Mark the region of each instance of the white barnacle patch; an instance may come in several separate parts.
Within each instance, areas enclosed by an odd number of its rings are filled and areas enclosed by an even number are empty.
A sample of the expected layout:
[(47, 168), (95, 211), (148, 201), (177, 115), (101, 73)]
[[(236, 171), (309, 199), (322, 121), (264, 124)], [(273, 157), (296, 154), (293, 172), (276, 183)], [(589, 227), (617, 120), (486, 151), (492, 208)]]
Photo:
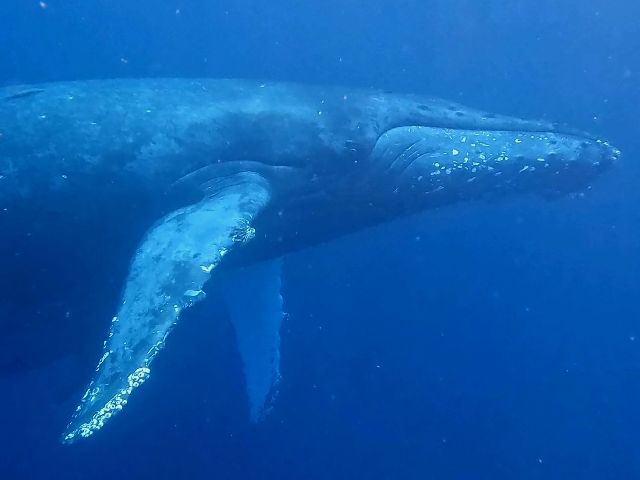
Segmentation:
[(529, 170), (530, 167), (527, 165), (526, 165), (520, 169), (519, 172), (520, 173), (522, 173), (528, 170)]
[(133, 373), (128, 376), (128, 381), (129, 387), (134, 388), (140, 385), (146, 381), (150, 374), (150, 369), (146, 367), (141, 367), (136, 369)]
[(250, 226), (247, 226), (247, 228), (245, 232), (246, 234), (242, 241), (246, 242), (251, 240), (255, 237), (256, 229)]
[(210, 264), (208, 265), (201, 265), (200, 267), (203, 272), (207, 273), (211, 273), (211, 271), (215, 268), (215, 264)]
[(65, 442), (70, 442), (77, 436), (86, 438), (92, 435), (103, 427), (107, 420), (124, 408), (134, 388), (144, 383), (150, 374), (150, 369), (146, 367), (140, 367), (128, 376), (128, 381), (129, 387), (122, 389), (117, 393), (99, 410), (93, 415), (89, 421), (82, 424), (75, 430), (67, 434), (64, 438)]
[(456, 149), (452, 149), (452, 152), (451, 152), (453, 156), (457, 156), (460, 152)]
[(204, 291), (200, 290), (195, 290), (189, 289), (184, 292), (184, 296), (191, 298), (197, 298), (203, 295), (204, 295)]
[(243, 222), (243, 224), (233, 232), (232, 237), (233, 242), (239, 242), (244, 243), (248, 242), (255, 237), (255, 229), (247, 222)]
[(102, 357), (101, 357), (95, 370), (96, 370), (96, 373), (100, 368), (101, 366), (111, 353), (111, 351), (105, 351), (105, 352)]

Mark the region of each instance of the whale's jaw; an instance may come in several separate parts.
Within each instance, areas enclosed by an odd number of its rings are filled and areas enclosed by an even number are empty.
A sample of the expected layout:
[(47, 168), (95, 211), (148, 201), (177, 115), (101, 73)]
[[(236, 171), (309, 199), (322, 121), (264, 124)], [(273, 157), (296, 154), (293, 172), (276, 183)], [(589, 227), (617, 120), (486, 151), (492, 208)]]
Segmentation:
[(371, 155), (372, 169), (377, 188), (384, 193), (379, 200), (392, 203), (393, 199), (413, 210), (429, 207), (434, 204), (442, 204), (504, 193), (530, 192), (543, 194), (566, 193), (587, 188), (594, 179), (611, 167), (620, 156), (620, 151), (605, 141), (564, 133), (509, 130), (475, 130), (414, 126), (394, 128), (380, 137)]

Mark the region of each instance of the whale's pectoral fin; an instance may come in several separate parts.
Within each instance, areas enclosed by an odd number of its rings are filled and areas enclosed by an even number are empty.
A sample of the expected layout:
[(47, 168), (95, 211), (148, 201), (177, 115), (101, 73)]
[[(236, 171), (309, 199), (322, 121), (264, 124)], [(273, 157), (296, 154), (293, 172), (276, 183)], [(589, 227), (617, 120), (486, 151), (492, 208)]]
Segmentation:
[(223, 290), (228, 309), (235, 329), (238, 347), (243, 362), (251, 420), (256, 422), (269, 412), (277, 392), (276, 388), (280, 375), (279, 370), (280, 352), (280, 329), (283, 317), (283, 300), (281, 294), (281, 281), (282, 259), (276, 259), (236, 270), (224, 276)]
[(63, 441), (69, 443), (92, 434), (104, 426), (105, 422), (125, 406), (133, 390), (149, 377), (151, 361), (162, 348), (168, 334), (179, 318), (182, 311), (204, 297), (202, 289), (214, 269), (228, 250), (253, 238), (252, 221), (270, 199), (269, 185), (259, 174), (243, 173), (220, 179), (212, 180), (203, 186), (205, 198), (199, 202), (168, 214), (150, 229), (138, 249), (132, 262), (119, 312), (113, 319), (103, 355), (97, 367), (95, 375), (63, 436)]

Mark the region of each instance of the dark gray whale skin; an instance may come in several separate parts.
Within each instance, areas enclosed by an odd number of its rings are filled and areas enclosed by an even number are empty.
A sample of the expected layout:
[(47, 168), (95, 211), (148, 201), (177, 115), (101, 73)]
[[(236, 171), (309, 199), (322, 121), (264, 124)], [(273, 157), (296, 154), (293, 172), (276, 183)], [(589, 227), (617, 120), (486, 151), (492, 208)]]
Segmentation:
[[(0, 265), (13, 264), (3, 291), (30, 290), (24, 286), (40, 273), (68, 267), (60, 258), (76, 258), (77, 265), (96, 252), (107, 257), (133, 253), (121, 239), (134, 233), (139, 236), (172, 213), (196, 204), (218, 184), (245, 179), (264, 203), (251, 218), (256, 236), (232, 249), (220, 265), (223, 270), (248, 265), (409, 214), (462, 201), (519, 193), (561, 194), (584, 189), (615, 162), (621, 152), (604, 140), (544, 121), (527, 120), (479, 111), (439, 99), (377, 91), (242, 80), (182, 79), (132, 79), (71, 82), (0, 88)], [(102, 392), (88, 390), (64, 439), (69, 442), (95, 433), (111, 415), (112, 401), (128, 399), (127, 384), (141, 384), (148, 375), (148, 366), (159, 347), (152, 354), (133, 356), (126, 363), (107, 360), (108, 374), (97, 380)], [(113, 337), (113, 352), (134, 341), (145, 346), (150, 326)], [(178, 315), (152, 328), (167, 333)], [(14, 299), (0, 295), (0, 313)], [(25, 238), (34, 239), (31, 249), (21, 250)], [(22, 263), (15, 267), (18, 249)], [(11, 323), (0, 319), (3, 328)]]

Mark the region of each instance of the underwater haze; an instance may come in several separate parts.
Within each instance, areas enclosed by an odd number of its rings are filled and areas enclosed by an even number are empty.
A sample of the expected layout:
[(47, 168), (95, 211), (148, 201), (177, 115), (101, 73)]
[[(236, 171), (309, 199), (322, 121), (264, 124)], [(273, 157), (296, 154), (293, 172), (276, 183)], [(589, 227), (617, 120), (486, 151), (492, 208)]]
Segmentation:
[(130, 258), (145, 230), (138, 225), (111, 231), (97, 218), (79, 235), (54, 208), (35, 226), (0, 221), (0, 367), (0, 479), (286, 479), (591, 480), (640, 478), (640, 3), (629, 0), (304, 0), (160, 0), (1, 0), (0, 5), (0, 85), (29, 96), (26, 84), (113, 78), (237, 78), (424, 94), (503, 114), (555, 122), (609, 140), (623, 155), (605, 174), (570, 194), (504, 196), (431, 209), (289, 254), (284, 259), (281, 290), (286, 314), (281, 330), (279, 394), (270, 413), (257, 423), (251, 422), (236, 334), (221, 293), (210, 285), (207, 300), (188, 311), (154, 362), (154, 373), (121, 414), (89, 439), (67, 446), (59, 441), (95, 367), (127, 276)]

